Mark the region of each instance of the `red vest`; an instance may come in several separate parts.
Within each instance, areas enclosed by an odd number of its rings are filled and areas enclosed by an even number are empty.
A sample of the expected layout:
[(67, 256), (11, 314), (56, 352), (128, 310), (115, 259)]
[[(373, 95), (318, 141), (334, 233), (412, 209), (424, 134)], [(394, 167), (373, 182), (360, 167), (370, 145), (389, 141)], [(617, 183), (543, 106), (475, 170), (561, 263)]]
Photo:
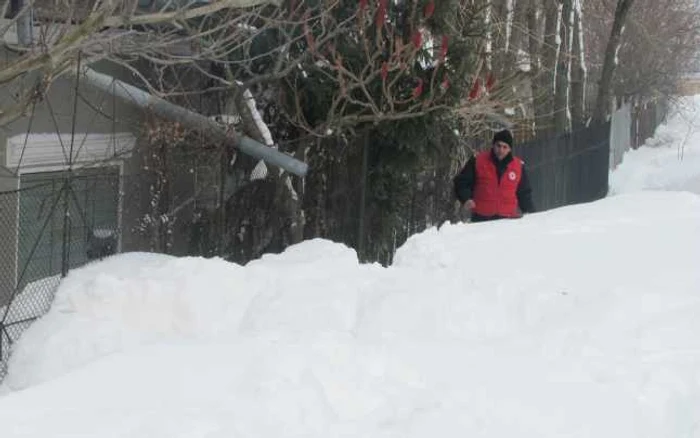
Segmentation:
[(522, 176), (522, 161), (515, 156), (507, 166), (499, 182), (496, 165), (492, 160), (490, 150), (479, 153), (476, 159), (476, 177), (473, 195), (475, 206), (473, 212), (481, 216), (520, 217), (516, 192)]

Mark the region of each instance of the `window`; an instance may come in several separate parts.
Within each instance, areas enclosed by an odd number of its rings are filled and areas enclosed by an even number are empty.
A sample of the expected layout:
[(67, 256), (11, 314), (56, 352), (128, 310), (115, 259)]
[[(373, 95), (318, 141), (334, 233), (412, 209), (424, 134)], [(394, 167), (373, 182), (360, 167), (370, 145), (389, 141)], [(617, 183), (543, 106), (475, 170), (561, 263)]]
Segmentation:
[[(119, 208), (120, 202), (119, 179), (119, 167), (113, 166), (74, 171), (72, 178), (68, 179), (66, 172), (45, 172), (20, 175), (20, 186), (18, 237), (18, 285), (21, 290), (27, 283), (61, 273), (64, 257), (68, 268), (79, 266), (90, 260), (115, 252), (119, 234)], [(69, 227), (63, 227), (67, 219)], [(64, 246), (64, 232), (66, 238)]]

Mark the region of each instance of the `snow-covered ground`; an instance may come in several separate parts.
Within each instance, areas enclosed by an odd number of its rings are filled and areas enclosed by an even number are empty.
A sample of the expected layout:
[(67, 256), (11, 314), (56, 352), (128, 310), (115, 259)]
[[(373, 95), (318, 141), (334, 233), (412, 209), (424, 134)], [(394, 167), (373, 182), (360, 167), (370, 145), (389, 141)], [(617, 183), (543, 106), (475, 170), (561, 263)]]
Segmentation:
[[(634, 152), (639, 170), (655, 169), (655, 181), (672, 181), (679, 186), (636, 181), (633, 165), (626, 162), (614, 176), (617, 195), (598, 202), (526, 216), (523, 220), (475, 224), (447, 224), (412, 237), (399, 251), (391, 268), (359, 264), (353, 250), (325, 240), (309, 240), (278, 255), (267, 256), (244, 267), (222, 261), (136, 253), (118, 256), (71, 272), (60, 286), (52, 309), (26, 332), (13, 353), (0, 402), (1, 437), (298, 437), (556, 437), (637, 438), (700, 437), (700, 197), (696, 192), (638, 191), (645, 188), (688, 189), (676, 178), (677, 162), (665, 159), (674, 144)], [(697, 152), (696, 142), (686, 142), (685, 159)], [(664, 132), (673, 137), (673, 118)]]
[[(24, 330), (32, 324), (32, 319), (37, 318), (45, 314), (49, 309), (53, 300), (54, 294), (60, 282), (60, 275), (43, 278), (29, 283), (12, 299), (10, 305), (0, 306), (0, 320), (4, 325), (4, 333), (0, 332), (0, 336), (8, 337), (14, 341), (20, 337)], [(5, 348), (0, 353), (0, 376), (4, 375), (4, 368), (5, 362), (9, 354), (9, 349)], [(3, 338), (0, 346), (7, 345), (6, 340), (8, 338)], [(2, 387), (0, 387), (0, 395), (2, 392)]]
[(685, 190), (700, 194), (700, 96), (681, 99), (668, 117), (668, 122), (659, 126), (654, 136), (638, 149), (629, 151), (625, 156), (621, 165), (611, 174), (610, 183), (611, 194), (629, 193), (644, 190)]

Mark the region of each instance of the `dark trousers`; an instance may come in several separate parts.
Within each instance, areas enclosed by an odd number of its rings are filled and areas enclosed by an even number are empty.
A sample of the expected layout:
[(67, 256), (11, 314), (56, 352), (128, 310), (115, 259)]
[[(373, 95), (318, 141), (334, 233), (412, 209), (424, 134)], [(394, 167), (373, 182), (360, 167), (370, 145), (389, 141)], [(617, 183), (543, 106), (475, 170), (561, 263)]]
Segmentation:
[(510, 218), (497, 215), (491, 216), (485, 216), (479, 215), (475, 213), (472, 213), (471, 218), (471, 222), (483, 222), (495, 220), (506, 219), (518, 219), (516, 218)]

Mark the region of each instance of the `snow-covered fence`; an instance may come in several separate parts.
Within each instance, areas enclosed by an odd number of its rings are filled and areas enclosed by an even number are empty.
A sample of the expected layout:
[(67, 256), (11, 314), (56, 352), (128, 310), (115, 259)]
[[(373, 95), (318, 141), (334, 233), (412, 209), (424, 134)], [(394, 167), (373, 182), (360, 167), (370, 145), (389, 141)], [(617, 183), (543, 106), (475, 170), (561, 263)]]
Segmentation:
[(624, 154), (632, 148), (637, 148), (653, 135), (657, 127), (664, 119), (667, 113), (667, 103), (665, 99), (658, 99), (653, 101), (638, 103), (625, 102), (612, 114), (610, 136), (610, 169), (612, 170), (622, 162)]
[(34, 320), (42, 316), (50, 306), (61, 278), (71, 269), (81, 266), (91, 260), (117, 252), (117, 230), (120, 224), (120, 183), (118, 170), (109, 168), (96, 169), (77, 169), (71, 172), (49, 170), (5, 175), (2, 180), (4, 191), (0, 191), (0, 287), (0, 379), (2, 379), (11, 346)]
[[(37, 211), (49, 212), (58, 205), (51, 196), (41, 200), (34, 196), (38, 191), (47, 193), (44, 186), (32, 190), (0, 192), (0, 265), (0, 381), (4, 375), (6, 362), (9, 356), (10, 347), (33, 320), (44, 314), (50, 305), (60, 277), (60, 265), (52, 271), (51, 265), (60, 261), (60, 255), (53, 256), (45, 251), (46, 247), (41, 244), (56, 237), (55, 221), (51, 220), (42, 221), (38, 218), (26, 216), (20, 207), (20, 200), (23, 194), (24, 206), (30, 205), (26, 200), (33, 197), (38, 201), (35, 205)], [(42, 240), (39, 235), (45, 236)]]
[(654, 101), (641, 103), (637, 104), (633, 109), (632, 113), (631, 128), (631, 136), (632, 142), (631, 147), (635, 149), (641, 146), (648, 139), (653, 136), (656, 129), (664, 120), (668, 112), (668, 102), (664, 99), (659, 99)]

